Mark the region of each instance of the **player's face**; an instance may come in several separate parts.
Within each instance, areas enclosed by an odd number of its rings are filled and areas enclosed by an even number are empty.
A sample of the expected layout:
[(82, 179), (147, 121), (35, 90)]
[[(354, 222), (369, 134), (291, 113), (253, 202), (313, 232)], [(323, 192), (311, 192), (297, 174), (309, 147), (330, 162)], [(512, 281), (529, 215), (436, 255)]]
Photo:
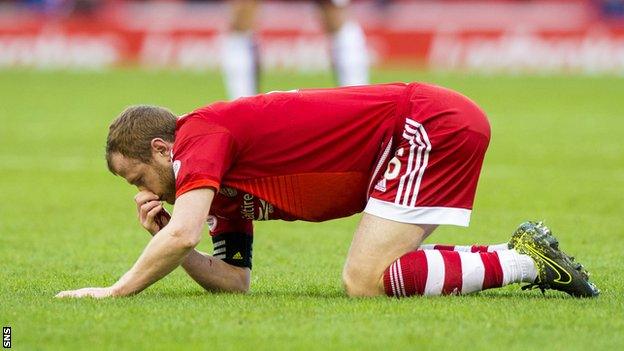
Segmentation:
[(170, 161), (158, 158), (154, 159), (148, 164), (132, 158), (129, 158), (117, 153), (112, 156), (112, 164), (114, 169), (117, 174), (126, 179), (128, 183), (137, 187), (140, 191), (147, 190), (159, 196), (160, 200), (173, 204), (175, 200), (175, 180), (172, 166)]

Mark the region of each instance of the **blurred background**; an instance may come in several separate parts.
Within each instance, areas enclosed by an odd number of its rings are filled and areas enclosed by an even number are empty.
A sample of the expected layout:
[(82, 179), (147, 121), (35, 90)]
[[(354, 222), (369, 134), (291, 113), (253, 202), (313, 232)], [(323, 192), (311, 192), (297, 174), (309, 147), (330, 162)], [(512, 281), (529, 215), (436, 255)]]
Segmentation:
[[(471, 0), (467, 1), (447, 0), (353, 0), (347, 9), (349, 17), (364, 30), (369, 61), (374, 68), (412, 68), (488, 72), (539, 73), (624, 74), (624, 0)], [(231, 5), (226, 1), (22, 0), (0, 0), (0, 68), (15, 67), (94, 69), (123, 66), (201, 70), (217, 70), (222, 66), (223, 35), (234, 27)], [(250, 24), (242, 25), (254, 28), (259, 65), (263, 68), (316, 72), (331, 69), (331, 39), (324, 35), (325, 30), (314, 1), (267, 1), (257, 7)]]

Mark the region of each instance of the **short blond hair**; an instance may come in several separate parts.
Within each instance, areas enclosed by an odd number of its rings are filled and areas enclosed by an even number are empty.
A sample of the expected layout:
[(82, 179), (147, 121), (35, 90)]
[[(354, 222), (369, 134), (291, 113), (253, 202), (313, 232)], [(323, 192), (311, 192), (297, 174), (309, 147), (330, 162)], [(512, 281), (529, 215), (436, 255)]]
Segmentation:
[(116, 173), (112, 166), (112, 154), (118, 153), (126, 157), (138, 160), (145, 163), (151, 163), (151, 141), (155, 138), (160, 138), (166, 141), (174, 142), (177, 117), (169, 110), (163, 107), (146, 105), (137, 105), (126, 108), (110, 125), (106, 145), (106, 158), (108, 167), (111, 172)]

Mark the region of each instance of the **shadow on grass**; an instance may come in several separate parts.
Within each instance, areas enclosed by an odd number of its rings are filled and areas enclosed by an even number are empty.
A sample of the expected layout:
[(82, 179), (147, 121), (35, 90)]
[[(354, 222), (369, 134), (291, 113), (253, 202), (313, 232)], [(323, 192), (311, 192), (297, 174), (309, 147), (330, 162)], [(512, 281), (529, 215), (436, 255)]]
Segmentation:
[(196, 290), (180, 290), (176, 291), (164, 291), (148, 294), (155, 297), (173, 298), (178, 297), (190, 298), (215, 297), (226, 297), (259, 298), (293, 298), (338, 299), (349, 299), (344, 293), (336, 291), (327, 292), (315, 291), (304, 292), (302, 291), (284, 291), (280, 290), (272, 291), (253, 291), (253, 290), (246, 294), (223, 292), (216, 292)]
[[(286, 298), (290, 299), (295, 298), (307, 298), (331, 300), (351, 300), (356, 301), (381, 299), (389, 299), (385, 296), (381, 296), (370, 298), (349, 298), (344, 292), (336, 290), (328, 291), (320, 291), (316, 290), (304, 291), (300, 288), (294, 291), (278, 290), (270, 290), (252, 291), (246, 294), (242, 294), (223, 292), (213, 292), (198, 290), (191, 290), (163, 291), (151, 294), (151, 296), (165, 298), (179, 298), (230, 297), (236, 297), (253, 299), (258, 298), (268, 298), (275, 299)], [(418, 296), (409, 298), (395, 299), (391, 299), (398, 301), (426, 300), (447, 299), (454, 299), (454, 298), (471, 300), (476, 299), (507, 300), (519, 299), (526, 300), (582, 300), (560, 292), (549, 291), (545, 294), (535, 291), (526, 292), (524, 291), (499, 291), (493, 290), (479, 293), (457, 296), (426, 297)]]
[(331, 299), (337, 299), (348, 300), (349, 298), (344, 292), (338, 291), (311, 291), (307, 292), (303, 291), (285, 291), (281, 290), (279, 291), (265, 291), (251, 292), (249, 296), (260, 297), (270, 297), (299, 298)]
[(561, 292), (551, 291), (547, 291), (544, 295), (540, 292), (535, 291), (531, 292), (521, 291), (489, 291), (487, 292), (482, 292), (477, 294), (469, 295), (465, 295), (465, 297), (479, 297), (493, 299), (519, 299), (552, 300), (580, 300)]

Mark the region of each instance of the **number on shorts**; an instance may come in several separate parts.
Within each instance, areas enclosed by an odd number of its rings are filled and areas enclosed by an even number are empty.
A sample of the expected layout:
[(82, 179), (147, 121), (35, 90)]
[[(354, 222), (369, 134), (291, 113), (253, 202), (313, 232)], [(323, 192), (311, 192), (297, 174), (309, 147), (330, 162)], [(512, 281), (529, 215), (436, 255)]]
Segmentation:
[(392, 180), (396, 178), (397, 178), (400, 173), (402, 166), (400, 160), (397, 158), (403, 156), (403, 148), (401, 148), (396, 151), (395, 157), (394, 157), (389, 161), (388, 166), (385, 173), (384, 174), (384, 178), (388, 180)]

